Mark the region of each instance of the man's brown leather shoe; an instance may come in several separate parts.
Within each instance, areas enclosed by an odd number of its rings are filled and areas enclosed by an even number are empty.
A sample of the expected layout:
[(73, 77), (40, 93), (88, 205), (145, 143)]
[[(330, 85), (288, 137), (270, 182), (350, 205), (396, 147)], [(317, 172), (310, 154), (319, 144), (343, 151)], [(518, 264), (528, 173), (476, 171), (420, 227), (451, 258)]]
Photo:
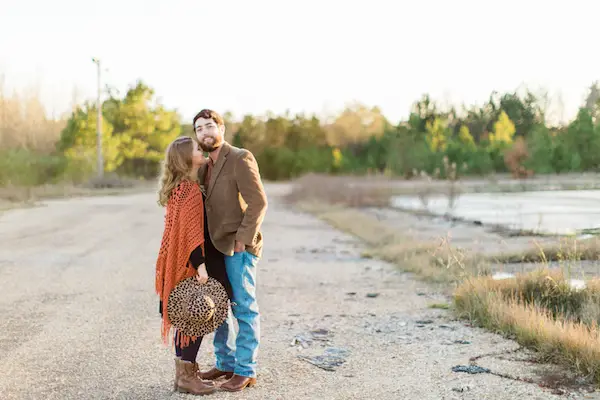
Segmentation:
[(237, 392), (242, 390), (247, 387), (252, 387), (257, 383), (257, 379), (255, 378), (246, 377), (238, 375), (233, 375), (233, 377), (221, 385), (221, 389), (226, 391), (233, 392)]
[(216, 368), (213, 368), (208, 371), (204, 372), (198, 372), (198, 377), (199, 375), (200, 379), (207, 380), (215, 380), (221, 377), (226, 377), (224, 378), (229, 379), (233, 376), (233, 372), (230, 372), (222, 371)]

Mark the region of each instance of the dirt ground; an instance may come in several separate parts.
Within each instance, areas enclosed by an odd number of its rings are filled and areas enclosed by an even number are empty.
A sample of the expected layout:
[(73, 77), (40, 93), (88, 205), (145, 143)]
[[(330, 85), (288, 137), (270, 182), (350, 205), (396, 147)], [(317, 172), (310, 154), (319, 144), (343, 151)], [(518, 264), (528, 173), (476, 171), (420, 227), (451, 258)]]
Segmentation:
[[(258, 271), (258, 290), (262, 324), (258, 385), (239, 394), (215, 393), (213, 399), (513, 399), (600, 398), (597, 393), (565, 388), (540, 387), (566, 372), (537, 363), (514, 342), (454, 320), (449, 311), (428, 307), (433, 303), (448, 302), (432, 288), (382, 261), (361, 258), (362, 244), (313, 217), (288, 208), (277, 198), (288, 189), (287, 185), (268, 184), (267, 188), (270, 204), (264, 225), (265, 249)], [(163, 215), (152, 192), (132, 195), (95, 197), (47, 201), (37, 207), (9, 210), (0, 214), (0, 399), (155, 399), (194, 398), (171, 392), (174, 370), (173, 351), (160, 343), (160, 324), (154, 290), (154, 266), (163, 226)], [(212, 335), (203, 342), (198, 359), (201, 367), (213, 366)], [(476, 364), (490, 371), (477, 374), (453, 371), (453, 367), (469, 365), (469, 358), (480, 356)], [(526, 382), (499, 375), (531, 380)], [(325, 361), (331, 370), (322, 368)]]

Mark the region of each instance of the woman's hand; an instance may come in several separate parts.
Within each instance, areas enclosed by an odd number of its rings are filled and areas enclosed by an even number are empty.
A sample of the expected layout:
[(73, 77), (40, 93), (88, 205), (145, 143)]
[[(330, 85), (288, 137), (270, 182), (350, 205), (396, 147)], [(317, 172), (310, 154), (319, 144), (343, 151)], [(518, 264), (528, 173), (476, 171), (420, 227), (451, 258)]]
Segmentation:
[(206, 283), (208, 280), (208, 276), (205, 264), (206, 263), (202, 263), (198, 268), (196, 277), (199, 283), (200, 282), (202, 284)]

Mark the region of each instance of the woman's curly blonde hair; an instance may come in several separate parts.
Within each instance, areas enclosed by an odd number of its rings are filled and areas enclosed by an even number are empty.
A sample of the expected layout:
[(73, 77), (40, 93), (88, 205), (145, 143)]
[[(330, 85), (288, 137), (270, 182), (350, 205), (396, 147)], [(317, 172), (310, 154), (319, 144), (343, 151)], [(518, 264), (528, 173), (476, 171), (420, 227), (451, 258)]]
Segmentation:
[(190, 175), (192, 168), (192, 161), (194, 141), (191, 137), (182, 136), (177, 138), (167, 147), (164, 160), (161, 165), (161, 174), (158, 193), (159, 195), (158, 204), (165, 207), (170, 197), (172, 192), (183, 179), (193, 179)]

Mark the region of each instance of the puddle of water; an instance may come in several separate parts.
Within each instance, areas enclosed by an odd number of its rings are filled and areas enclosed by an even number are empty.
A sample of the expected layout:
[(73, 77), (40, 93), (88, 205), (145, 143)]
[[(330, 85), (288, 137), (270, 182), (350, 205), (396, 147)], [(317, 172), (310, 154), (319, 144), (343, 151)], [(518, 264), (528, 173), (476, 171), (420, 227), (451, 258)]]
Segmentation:
[(514, 278), (516, 277), (516, 275), (511, 273), (501, 272), (497, 272), (492, 275), (492, 279), (496, 280), (500, 280)]
[(417, 196), (395, 196), (390, 201), (391, 207), (413, 210), (421, 210), (426, 209), (430, 212), (437, 215), (451, 214), (452, 216), (491, 225), (500, 225), (511, 229), (531, 231), (550, 234), (573, 234), (586, 229), (600, 228), (600, 190), (590, 190), (588, 191), (553, 191), (510, 193), (471, 193), (462, 195), (456, 199), (454, 207), (450, 209), (448, 198), (444, 196), (431, 197), (425, 206)]
[(575, 290), (581, 290), (585, 288), (586, 286), (585, 281), (578, 279), (570, 279), (569, 282), (571, 288)]

